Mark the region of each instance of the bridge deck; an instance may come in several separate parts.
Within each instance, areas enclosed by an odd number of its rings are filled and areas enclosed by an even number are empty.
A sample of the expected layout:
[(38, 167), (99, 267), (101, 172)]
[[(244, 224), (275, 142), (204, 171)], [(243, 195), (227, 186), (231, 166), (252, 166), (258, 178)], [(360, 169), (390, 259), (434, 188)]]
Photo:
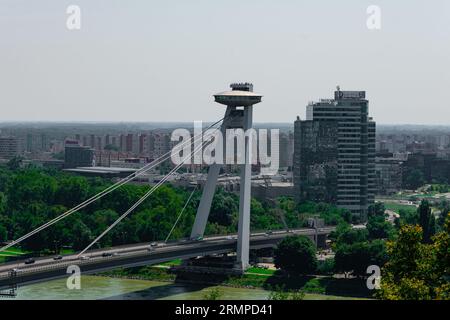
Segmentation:
[[(152, 251), (148, 250), (150, 244), (139, 244), (93, 251), (86, 255), (91, 258), (87, 260), (79, 260), (76, 254), (66, 256), (61, 260), (56, 261), (49, 257), (38, 259), (34, 264), (26, 265), (21, 261), (0, 265), (0, 289), (8, 288), (12, 284), (25, 285), (69, 276), (66, 269), (73, 264), (80, 267), (82, 274), (90, 274), (125, 267), (132, 267), (162, 263), (176, 259), (187, 259), (193, 257), (232, 252), (236, 250), (237, 241), (236, 235), (228, 236), (209, 237), (201, 241), (183, 241), (164, 245), (160, 242)], [(269, 235), (260, 233), (251, 235), (250, 244), (252, 249), (272, 247), (285, 237), (293, 234), (313, 237), (317, 234), (315, 229), (299, 229), (297, 230), (275, 232)], [(318, 230), (317, 235), (327, 235), (336, 228), (332, 227), (327, 227)], [(9, 272), (15, 268), (17, 276), (11, 279)], [(118, 253), (114, 256), (104, 256), (104, 253)]]

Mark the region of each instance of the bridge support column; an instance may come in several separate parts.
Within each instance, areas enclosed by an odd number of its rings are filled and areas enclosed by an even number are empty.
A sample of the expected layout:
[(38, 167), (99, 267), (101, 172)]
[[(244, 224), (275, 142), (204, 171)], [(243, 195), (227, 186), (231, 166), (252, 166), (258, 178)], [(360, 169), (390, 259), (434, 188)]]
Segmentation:
[[(251, 194), (251, 175), (252, 153), (252, 144), (257, 142), (252, 140), (252, 136), (250, 135), (246, 138), (245, 145), (245, 163), (241, 165), (240, 180), (240, 191), (239, 214), (238, 234), (237, 255), (237, 267), (242, 270), (246, 270), (249, 266), (249, 248), (250, 226), (250, 216)], [(244, 132), (252, 128), (252, 105), (244, 108)]]

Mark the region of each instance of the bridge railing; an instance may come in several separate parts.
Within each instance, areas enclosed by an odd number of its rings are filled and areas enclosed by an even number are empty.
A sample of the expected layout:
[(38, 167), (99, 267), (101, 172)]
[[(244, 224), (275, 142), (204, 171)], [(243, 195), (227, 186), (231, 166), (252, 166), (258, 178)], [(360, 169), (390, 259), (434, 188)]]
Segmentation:
[[(114, 260), (118, 261), (123, 260), (127, 260), (148, 255), (148, 256), (152, 256), (156, 253), (152, 251), (147, 251), (141, 250), (134, 253), (128, 253), (125, 255), (109, 256), (105, 257), (101, 256), (89, 259), (90, 260), (82, 260), (74, 258), (69, 260), (57, 261), (53, 261), (49, 262), (42, 266), (30, 265), (21, 266), (18, 272), (17, 276), (19, 277), (24, 274), (28, 275), (31, 274), (44, 272), (49, 271), (66, 268), (72, 265), (85, 266), (97, 264), (108, 261)], [(7, 279), (9, 274), (0, 275), (0, 280)], [(171, 247), (165, 248), (169, 249), (163, 252), (171, 251)], [(213, 237), (212, 235), (207, 237)], [(303, 228), (306, 230), (307, 228)]]

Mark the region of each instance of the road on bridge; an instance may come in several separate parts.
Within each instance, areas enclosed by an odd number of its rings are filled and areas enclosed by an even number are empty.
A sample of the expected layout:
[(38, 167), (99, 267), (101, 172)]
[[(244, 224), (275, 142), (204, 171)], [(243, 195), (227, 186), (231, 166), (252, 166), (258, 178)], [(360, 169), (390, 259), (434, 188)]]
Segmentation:
[[(51, 257), (45, 257), (38, 259), (32, 264), (25, 264), (25, 261), (17, 261), (0, 265), (0, 289), (4, 288), (13, 283), (24, 285), (69, 276), (66, 272), (67, 268), (72, 265), (78, 265), (84, 274), (100, 272), (122, 267), (129, 267), (156, 264), (176, 259), (185, 259), (200, 256), (232, 252), (236, 250), (237, 236), (233, 235), (223, 236), (207, 237), (200, 241), (182, 240), (170, 243), (157, 242), (153, 247), (148, 243), (94, 250), (85, 255), (86, 259), (80, 259), (77, 254), (63, 256), (63, 260), (55, 260)], [(256, 233), (251, 235), (251, 249), (257, 249), (275, 246), (280, 240), (289, 235), (302, 235), (313, 237), (316, 233), (316, 229), (304, 229), (286, 231), (276, 231), (272, 233)], [(336, 227), (326, 227), (317, 230), (317, 235), (326, 235), (333, 231)], [(18, 275), (14, 278), (10, 277), (10, 270), (15, 270)]]

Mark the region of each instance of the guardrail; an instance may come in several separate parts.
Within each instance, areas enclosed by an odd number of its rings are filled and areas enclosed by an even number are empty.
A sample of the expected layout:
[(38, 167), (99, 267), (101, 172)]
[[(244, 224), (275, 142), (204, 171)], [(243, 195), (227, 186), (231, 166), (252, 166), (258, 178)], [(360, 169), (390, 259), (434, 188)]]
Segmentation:
[[(183, 255), (183, 250), (196, 249), (195, 247), (188, 248), (184, 246), (182, 250), (175, 246), (167, 246), (161, 248), (164, 250), (148, 251), (145, 249), (136, 249), (140, 251), (131, 252), (135, 250), (124, 250), (121, 252), (128, 252), (125, 254), (121, 254), (114, 256), (101, 256), (101, 255), (85, 260), (74, 258), (70, 258), (69, 260), (57, 261), (50, 261), (41, 266), (31, 265), (22, 266), (18, 268), (17, 277), (30, 276), (36, 274), (58, 270), (63, 270), (72, 265), (76, 265), (80, 267), (94, 265), (100, 265), (112, 261), (131, 260), (139, 258), (150, 257), (157, 255), (163, 255), (171, 252), (180, 250), (180, 255)], [(186, 246), (199, 245), (198, 251), (198, 255), (211, 254), (211, 249), (208, 250), (208, 246), (216, 246), (220, 244), (199, 241), (186, 244)], [(282, 234), (280, 233), (273, 233), (272, 235), (264, 236), (261, 240), (279, 239)], [(222, 239), (226, 242), (220, 245), (222, 245), (235, 243), (237, 241), (234, 237), (233, 239)], [(0, 275), (0, 281), (10, 278), (7, 274)], [(313, 229), (299, 229), (295, 230), (291, 230), (295, 233), (302, 231), (315, 230)], [(131, 249), (134, 247), (128, 246), (124, 246), (120, 249)], [(329, 231), (330, 227), (325, 227), (323, 232), (326, 233)], [(144, 245), (138, 244), (134, 248), (144, 247)], [(262, 235), (254, 236), (254, 238), (259, 237), (263, 237)], [(97, 250), (92, 253), (100, 252), (102, 252)], [(112, 250), (117, 250), (117, 248), (113, 248)], [(10, 267), (14, 268), (14, 264)]]

